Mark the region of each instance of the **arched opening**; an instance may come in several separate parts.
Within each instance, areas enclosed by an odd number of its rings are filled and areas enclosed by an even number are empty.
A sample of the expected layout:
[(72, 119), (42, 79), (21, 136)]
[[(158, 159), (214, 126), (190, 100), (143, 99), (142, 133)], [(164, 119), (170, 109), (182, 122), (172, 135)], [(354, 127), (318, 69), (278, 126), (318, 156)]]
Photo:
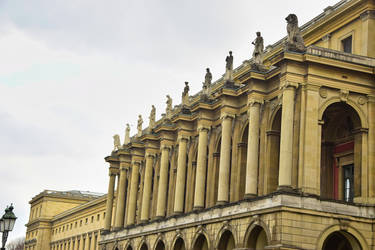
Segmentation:
[(194, 200), (195, 187), (196, 177), (197, 157), (197, 151), (198, 143), (197, 138), (199, 137), (194, 138), (194, 141), (195, 140), (190, 147), (189, 153), (187, 159), (188, 162), (187, 167), (187, 174), (186, 179), (187, 177), (186, 192), (185, 211), (188, 212), (193, 210)]
[(130, 244), (129, 244), (127, 248), (125, 249), (128, 250), (133, 250)]
[(179, 237), (175, 242), (173, 249), (174, 250), (185, 250), (186, 248), (185, 249), (185, 244), (183, 239)]
[(193, 250), (208, 250), (208, 242), (206, 238), (203, 234), (200, 234), (196, 240), (194, 246), (193, 245)]
[(214, 153), (213, 153), (214, 167), (213, 171), (214, 171), (213, 190), (213, 204), (217, 204), (216, 203), (218, 199), (218, 187), (219, 175), (220, 157), (221, 142), (221, 138), (220, 138), (215, 149)]
[(238, 166), (238, 174), (237, 172), (238, 180), (237, 185), (239, 192), (239, 200), (243, 199), (245, 194), (246, 176), (247, 155), (247, 151), (248, 135), (249, 125), (247, 125), (244, 130), (241, 139), (239, 144), (238, 142), (238, 152), (239, 156), (238, 158), (239, 162)]
[(158, 244), (156, 244), (155, 250), (165, 250), (165, 246), (163, 241), (159, 240)]
[(342, 200), (349, 202), (353, 202), (353, 198), (361, 195), (361, 171), (362, 149), (362, 141), (365, 134), (361, 128), (361, 124), (360, 119), (356, 111), (349, 105), (341, 102), (332, 104), (324, 111), (322, 119), (321, 138), (321, 177), (320, 184), (321, 196), (324, 198)]
[(141, 250), (148, 250), (148, 248), (146, 244), (147, 243), (143, 243), (140, 249)]
[(235, 248), (235, 244), (233, 234), (229, 231), (225, 231), (221, 236), (218, 246), (218, 250), (231, 250)]
[(267, 239), (267, 235), (264, 229), (260, 226), (255, 226), (251, 232), (249, 236), (246, 245), (247, 243), (247, 248), (252, 249), (250, 250), (260, 249), (264, 249), (267, 245), (268, 240)]
[(264, 179), (264, 194), (267, 194), (276, 191), (278, 186), (279, 167), (280, 147), (280, 142), (281, 120), (281, 109), (279, 109), (275, 115), (273, 119), (271, 129), (267, 133), (267, 148), (268, 156), (266, 159), (266, 165)]
[(326, 238), (326, 239), (323, 244), (323, 250), (329, 250), (333, 249), (342, 250), (361, 250), (362, 248), (359, 243), (357, 239), (354, 236), (347, 232), (343, 231), (337, 231), (332, 233)]

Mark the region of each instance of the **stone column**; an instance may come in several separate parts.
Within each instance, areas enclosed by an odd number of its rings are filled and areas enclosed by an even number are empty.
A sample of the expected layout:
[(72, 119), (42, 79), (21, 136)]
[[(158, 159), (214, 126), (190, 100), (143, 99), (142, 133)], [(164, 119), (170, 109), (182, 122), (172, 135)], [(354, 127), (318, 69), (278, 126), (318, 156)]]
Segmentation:
[(229, 194), (229, 189), (230, 167), (231, 140), (231, 136), (232, 124), (233, 116), (228, 114), (224, 114), (221, 119), (222, 119), (222, 136), (221, 141), (220, 160), (219, 171), (218, 194), (218, 199), (217, 204), (224, 204), (228, 202)]
[(158, 195), (157, 200), (157, 204), (156, 217), (164, 217), (165, 215), (166, 208), (167, 190), (168, 174), (169, 154), (170, 148), (167, 146), (163, 145), (161, 149), (161, 159), (159, 179)]
[(145, 171), (144, 184), (142, 200), (141, 221), (142, 222), (147, 221), (149, 218), (150, 203), (151, 195), (152, 175), (152, 171), (154, 158), (155, 156), (152, 154), (148, 153), (146, 153), (146, 164)]
[[(374, 170), (375, 162), (375, 96), (368, 96), (368, 121), (369, 125), (368, 136), (368, 161), (369, 171), (368, 175), (369, 185), (369, 197), (374, 198), (375, 196), (375, 168)], [(374, 203), (374, 200), (372, 198), (371, 203)]]
[(206, 127), (199, 127), (198, 129), (199, 133), (198, 150), (197, 161), (196, 180), (195, 184), (194, 205), (194, 209), (199, 209), (204, 208), (205, 188), (207, 157), (207, 153), (208, 133), (209, 129)]
[(293, 143), (293, 133), (294, 111), (294, 104), (295, 90), (298, 84), (286, 83), (287, 84), (283, 87), (282, 106), (281, 129), (280, 148), (279, 173), (279, 189), (292, 189), (292, 181)]
[(251, 100), (249, 104), (249, 108), (248, 112), (249, 114), (249, 127), (248, 136), (247, 159), (246, 176), (245, 193), (245, 197), (248, 198), (253, 197), (257, 195), (258, 181), (258, 172), (259, 150), (259, 145), (260, 111), (260, 107), (261, 103), (255, 100)]
[(138, 186), (139, 172), (140, 162), (136, 161), (132, 161), (131, 174), (131, 183), (130, 190), (129, 205), (128, 209), (129, 209), (127, 221), (127, 225), (131, 225), (135, 223), (136, 209), (137, 200)]
[(89, 233), (86, 234), (85, 243), (85, 250), (90, 250), (90, 240)]
[(183, 212), (184, 198), (186, 174), (186, 170), (187, 148), (187, 144), (188, 140), (186, 137), (180, 136), (179, 141), (178, 159), (177, 166), (176, 188), (175, 194), (174, 209), (174, 213), (181, 213)]
[(115, 179), (116, 175), (113, 173), (111, 169), (110, 168), (109, 176), (110, 178), (109, 182), (107, 198), (106, 205), (106, 216), (105, 221), (104, 230), (110, 230), (111, 224), (112, 215), (113, 203), (114, 189), (115, 183)]
[(127, 173), (126, 173), (128, 165), (128, 163), (124, 162), (120, 162), (120, 173), (118, 189), (118, 193), (116, 210), (116, 214), (114, 226), (116, 229), (120, 228), (124, 226), (125, 202), (125, 192), (126, 184), (127, 178), (126, 180)]

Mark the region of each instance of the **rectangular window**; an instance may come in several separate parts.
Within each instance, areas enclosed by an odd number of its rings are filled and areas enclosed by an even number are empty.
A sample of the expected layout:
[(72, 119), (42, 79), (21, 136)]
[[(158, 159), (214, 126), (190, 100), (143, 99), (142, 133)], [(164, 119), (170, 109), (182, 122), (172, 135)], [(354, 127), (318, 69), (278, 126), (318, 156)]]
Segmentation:
[(353, 202), (354, 192), (354, 165), (352, 164), (344, 166), (343, 167), (343, 175), (344, 181), (343, 179), (344, 196), (344, 200), (347, 202)]
[(91, 219), (91, 223), (95, 222), (94, 221), (94, 216), (92, 216)]
[(352, 36), (350, 36), (346, 38), (341, 41), (342, 49), (344, 52), (348, 53), (352, 53)]
[(100, 214), (98, 214), (97, 217), (97, 221), (101, 220), (100, 219)]

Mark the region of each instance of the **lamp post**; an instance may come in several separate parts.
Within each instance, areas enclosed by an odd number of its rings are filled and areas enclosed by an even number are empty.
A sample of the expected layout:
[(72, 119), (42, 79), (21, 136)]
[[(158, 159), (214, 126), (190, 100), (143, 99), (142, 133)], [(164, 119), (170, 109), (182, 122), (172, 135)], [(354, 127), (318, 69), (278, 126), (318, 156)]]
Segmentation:
[(15, 224), (15, 222), (17, 218), (13, 212), (14, 207), (11, 205), (5, 209), (5, 213), (0, 220), (0, 232), (2, 232), (2, 248), (0, 248), (0, 250), (5, 250), (5, 246), (8, 236), (9, 231), (12, 231)]

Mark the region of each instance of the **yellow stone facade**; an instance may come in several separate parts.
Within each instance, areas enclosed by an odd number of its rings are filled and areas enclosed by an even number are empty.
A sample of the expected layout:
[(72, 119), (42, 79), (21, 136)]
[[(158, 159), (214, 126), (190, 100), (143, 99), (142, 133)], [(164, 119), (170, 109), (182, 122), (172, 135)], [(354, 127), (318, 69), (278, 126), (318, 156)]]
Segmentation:
[[(118, 145), (106, 160), (109, 164), (108, 195), (88, 201), (69, 201), (57, 210), (51, 206), (48, 222), (29, 218), (26, 249), (77, 250), (81, 249), (136, 250), (291, 249), (375, 249), (375, 12), (375, 2), (371, 0), (344, 0), (331, 7), (327, 7), (323, 13), (300, 27), (307, 51), (297, 52), (285, 49), (285, 38), (265, 49), (261, 70), (254, 70), (250, 61), (246, 61), (233, 71), (233, 83), (220, 79), (213, 83), (208, 97), (199, 92), (171, 110), (151, 127), (140, 131), (124, 145)], [(55, 233), (63, 226), (94, 217), (96, 213), (101, 218), (91, 226)], [(30, 231), (43, 229), (45, 239), (30, 237)], [(31, 202), (31, 215), (39, 203), (35, 198)]]
[[(121, 147), (116, 149), (106, 159), (110, 166), (109, 170), (110, 178), (107, 203), (107, 216), (99, 244), (101, 249), (147, 250), (218, 249), (374, 249), (375, 233), (375, 112), (375, 2), (368, 0), (340, 1), (300, 28), (307, 51), (297, 52), (285, 48), (285, 38), (266, 49), (262, 68), (254, 69), (251, 61), (246, 61), (233, 71), (234, 84), (220, 77), (212, 86), (208, 98), (203, 96), (203, 91), (191, 96), (188, 102), (174, 107), (171, 114), (166, 115), (151, 128), (146, 128)], [(118, 188), (115, 193), (116, 179)]]
[(71, 249), (72, 250), (94, 250), (98, 249), (98, 243), (100, 239), (100, 231), (103, 227), (105, 219), (106, 201), (106, 195), (99, 195), (94, 193), (77, 191), (71, 191), (63, 192), (59, 191), (45, 190), (36, 196), (29, 202), (31, 206), (29, 221), (26, 225), (27, 229), (25, 243), (25, 250)]

